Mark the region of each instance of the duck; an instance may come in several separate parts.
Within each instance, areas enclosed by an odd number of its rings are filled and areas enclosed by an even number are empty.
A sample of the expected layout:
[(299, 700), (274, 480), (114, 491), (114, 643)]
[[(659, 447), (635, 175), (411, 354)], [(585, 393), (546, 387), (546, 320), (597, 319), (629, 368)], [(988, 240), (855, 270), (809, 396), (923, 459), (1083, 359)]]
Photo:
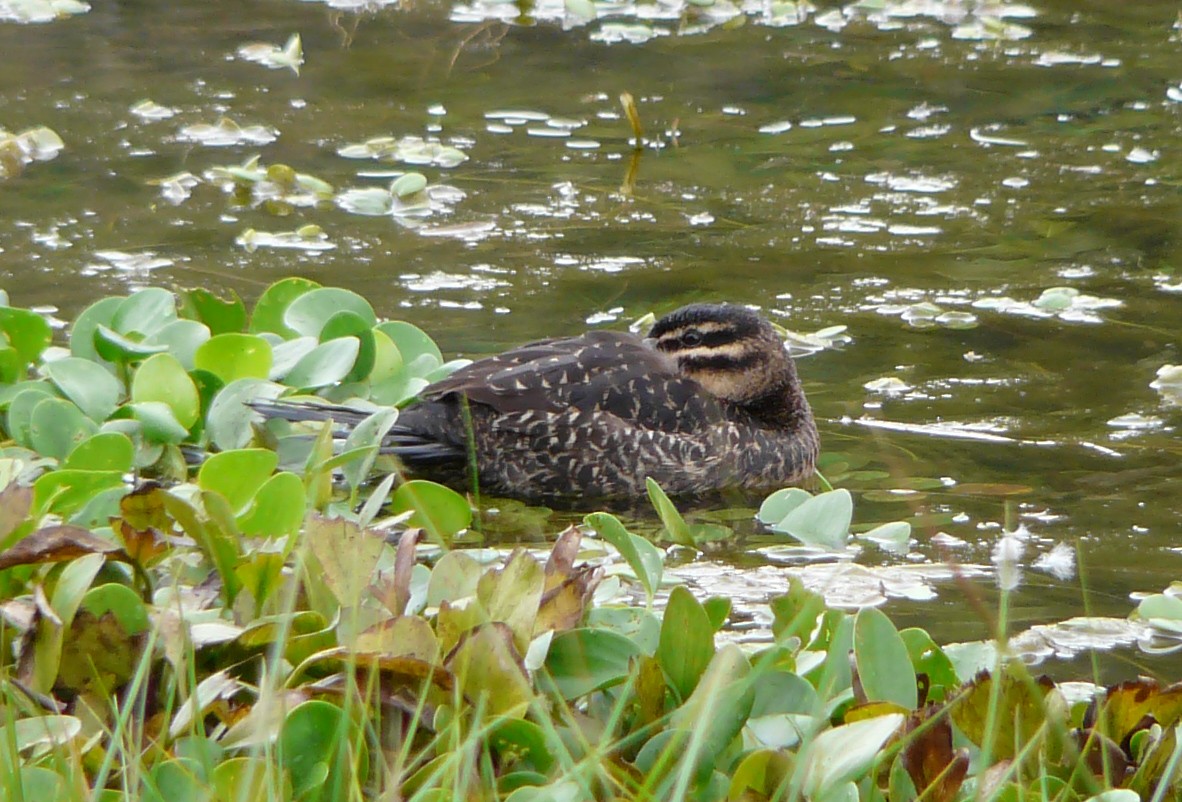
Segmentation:
[[(758, 312), (738, 304), (697, 303), (680, 308), (656, 320), (646, 335), (595, 329), (576, 336), (535, 341), (471, 363), (425, 388), (411, 405), (401, 410), (382, 447), (397, 456), (408, 474), (484, 494), (543, 504), (572, 499), (617, 499), (642, 497), (650, 477), (670, 496), (701, 496), (734, 489), (752, 491), (800, 484), (812, 478), (819, 449), (819, 435), (794, 362), (773, 325)], [(277, 401), (253, 404), (262, 414), (294, 420), (329, 420), (348, 428), (361, 421), (370, 411), (330, 404)]]

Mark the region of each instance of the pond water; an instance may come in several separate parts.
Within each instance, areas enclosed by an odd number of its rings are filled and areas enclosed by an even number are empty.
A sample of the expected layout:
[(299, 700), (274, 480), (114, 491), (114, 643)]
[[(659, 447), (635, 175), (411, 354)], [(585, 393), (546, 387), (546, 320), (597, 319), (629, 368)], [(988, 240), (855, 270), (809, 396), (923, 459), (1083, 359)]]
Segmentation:
[[(757, 304), (779, 323), (801, 334), (844, 325), (849, 339), (801, 358), (801, 371), (821, 424), (830, 475), (857, 496), (856, 522), (916, 518), (916, 548), (908, 560), (866, 549), (859, 563), (903, 569), (946, 555), (985, 573), (974, 585), (986, 610), (998, 609), (993, 553), (1004, 526), (1022, 525), (1024, 550), (1010, 616), (1014, 630), (1083, 614), (1127, 616), (1131, 591), (1159, 591), (1182, 573), (1181, 391), (1149, 386), (1161, 366), (1182, 362), (1182, 274), (1176, 265), (1182, 227), (1179, 163), (1182, 67), (1177, 3), (1048, 0), (1014, 3), (877, 0), (855, 4), (770, 2), (417, 2), (111, 2), (41, 25), (22, 21), (38, 10), (82, 11), (81, 4), (0, 0), (0, 128), (13, 132), (44, 124), (60, 134), (65, 149), (0, 181), (0, 282), (17, 305), (50, 305), (65, 319), (99, 296), (150, 284), (233, 289), (249, 300), (278, 277), (295, 274), (359, 291), (385, 316), (407, 319), (432, 332), (446, 352), (477, 356), (529, 339), (627, 322), (703, 298)], [(208, 171), (257, 155), (332, 183), (337, 200), (314, 206), (238, 203)], [(891, 601), (888, 611), (946, 641), (985, 637), (989, 629), (960, 586), (943, 579), (931, 601)], [(426, 216), (368, 215), (363, 192), (408, 169), (427, 176), (432, 203)], [(761, 598), (769, 590), (761, 535), (717, 559), (749, 568)], [(1058, 543), (1078, 548), (1079, 565), (1063, 579), (1032, 566)], [(1104, 664), (1106, 678), (1151, 670), (1157, 661), (1131, 649)], [(646, 143), (636, 151), (618, 98), (626, 90), (636, 99)], [(298, 32), (304, 64), (265, 48), (240, 50), (254, 41), (282, 46)], [(279, 238), (277, 248), (266, 235), (319, 225), (325, 238)], [(361, 159), (367, 142), (404, 159)]]

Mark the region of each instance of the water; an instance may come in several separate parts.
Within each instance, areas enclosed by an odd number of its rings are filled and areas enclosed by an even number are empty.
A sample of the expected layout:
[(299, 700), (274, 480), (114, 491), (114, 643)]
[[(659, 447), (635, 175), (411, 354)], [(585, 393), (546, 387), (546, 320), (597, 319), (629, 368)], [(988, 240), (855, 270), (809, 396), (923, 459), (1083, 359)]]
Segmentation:
[[(812, 7), (781, 3), (601, 5), (597, 21), (582, 19), (582, 3), (369, 6), (362, 12), (291, 0), (244, 8), (240, 3), (97, 3), (89, 13), (47, 24), (0, 23), (0, 125), (11, 131), (47, 124), (66, 141), (61, 154), (0, 182), (0, 280), (16, 305), (53, 305), (66, 318), (99, 296), (149, 284), (210, 287), (254, 298), (269, 282), (291, 273), (354, 289), (373, 301), (380, 314), (411, 320), (434, 333), (446, 352), (477, 356), (527, 339), (615, 325), (692, 300), (723, 299), (760, 305), (778, 322), (800, 333), (845, 324), (851, 342), (801, 359), (801, 372), (819, 417), (831, 472), (858, 493), (858, 523), (926, 515), (912, 562), (950, 554), (991, 574), (975, 583), (986, 609), (997, 608), (990, 556), (1005, 524), (1028, 531), (1011, 618), (1015, 629), (1083, 614), (1126, 616), (1130, 591), (1157, 591), (1180, 574), (1178, 399), (1149, 387), (1161, 365), (1180, 362), (1178, 138), (1182, 96), (1176, 4), (890, 2)], [(420, 170), (436, 188), (437, 208), (426, 219), (365, 216), (337, 207), (242, 207), (206, 176), (211, 167), (240, 164), (255, 153), (346, 189), (385, 186), (399, 171)], [(988, 629), (957, 587), (943, 580), (932, 602), (892, 601), (891, 613), (948, 641), (983, 637)], [(341, 148), (383, 136), (429, 138), (463, 151), (468, 160), (450, 167), (345, 159)], [(245, 230), (288, 232), (311, 222), (323, 228), (332, 250), (246, 249), (235, 242)], [(298, 75), (239, 58), (238, 48), (256, 40), (280, 46), (298, 31), (306, 58)], [(1028, 566), (1058, 543), (1078, 545), (1084, 574), (1061, 580)], [(271, 143), (216, 147), (188, 140), (224, 116)], [(635, 153), (617, 95), (635, 96), (648, 144)], [(747, 551), (771, 541), (756, 536), (725, 558), (753, 569), (764, 561)], [(148, 120), (130, 110), (147, 97), (175, 114)], [(154, 182), (188, 172), (202, 182), (165, 188)], [(944, 553), (930, 541), (941, 531), (965, 543)], [(1128, 652), (1115, 674), (1141, 671), (1142, 656)], [(867, 549), (860, 562), (898, 566), (901, 561)]]

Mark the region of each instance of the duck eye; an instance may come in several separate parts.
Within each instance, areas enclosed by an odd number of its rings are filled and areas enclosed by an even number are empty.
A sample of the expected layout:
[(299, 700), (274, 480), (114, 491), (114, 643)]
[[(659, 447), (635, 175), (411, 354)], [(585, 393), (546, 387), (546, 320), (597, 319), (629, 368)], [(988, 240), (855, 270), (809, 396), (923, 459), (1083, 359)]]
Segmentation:
[(685, 346), (692, 347), (700, 345), (703, 341), (703, 336), (697, 329), (689, 329), (681, 335), (681, 341)]

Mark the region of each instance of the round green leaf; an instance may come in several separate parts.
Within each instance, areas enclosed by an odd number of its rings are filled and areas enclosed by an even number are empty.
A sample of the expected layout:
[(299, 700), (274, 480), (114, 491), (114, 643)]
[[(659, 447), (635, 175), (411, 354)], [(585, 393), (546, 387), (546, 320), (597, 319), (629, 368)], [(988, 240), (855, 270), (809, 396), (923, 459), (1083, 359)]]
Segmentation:
[(455, 491), (436, 483), (424, 480), (413, 480), (400, 485), (392, 496), (390, 507), (394, 514), (410, 511), (414, 512), (407, 525), (423, 527), (431, 538), (438, 542), (449, 542), (453, 536), (470, 525), (472, 517), (472, 511), (466, 499)]
[(845, 488), (822, 493), (805, 501), (790, 511), (787, 516), (772, 528), (776, 531), (784, 532), (806, 544), (834, 550), (839, 550), (845, 547), (852, 515), (852, 496)]
[(377, 324), (376, 316), (369, 302), (354, 292), (338, 288), (318, 288), (302, 294), (289, 305), (284, 314), (283, 321), (285, 325), (299, 334), (318, 337), (328, 320), (342, 311), (350, 311), (358, 315), (371, 327)]
[(208, 289), (197, 288), (184, 291), (182, 295), (184, 311), (186, 315), (206, 325), (213, 335), (230, 332), (242, 332), (245, 327), (247, 314), (244, 303), (233, 290), (229, 291), (230, 298), (222, 299)]
[(211, 338), (210, 330), (205, 324), (196, 321), (181, 319), (167, 324), (144, 341), (146, 345), (167, 347), (167, 352), (174, 356), (186, 370), (192, 370), (195, 366), (195, 354), (199, 347)]
[(428, 334), (412, 324), (402, 321), (387, 321), (380, 324), (375, 328), (389, 337), (397, 347), (405, 364), (409, 365), (423, 355), (429, 355), (434, 358), (436, 367), (444, 362), (441, 352), (433, 340)]
[(40, 454), (62, 461), (76, 446), (97, 432), (98, 428), (97, 424), (85, 415), (76, 405), (65, 399), (48, 397), (41, 400), (34, 409), (31, 417), (29, 433), (31, 447)]
[(28, 310), (9, 307), (0, 307), (0, 330), (7, 338), (8, 342), (26, 365), (35, 362), (50, 342), (52, 334), (48, 322), (40, 315)]
[(266, 379), (269, 375), (272, 363), (271, 345), (264, 339), (256, 335), (236, 333), (225, 333), (213, 337), (198, 348), (194, 360), (195, 368), (211, 372), (227, 384), (242, 378)]
[(594, 691), (620, 683), (629, 675), (631, 660), (640, 656), (640, 648), (631, 640), (613, 631), (579, 628), (555, 634), (545, 663), (549, 678), (557, 692), (565, 699), (572, 700)]
[(80, 443), (68, 455), (62, 467), (69, 469), (100, 471), (113, 471), (128, 472), (133, 468), (134, 450), (132, 442), (126, 435), (118, 432), (99, 432)]
[(278, 457), (274, 452), (264, 449), (240, 449), (211, 455), (202, 465), (196, 483), (203, 489), (219, 493), (228, 501), (232, 510), (237, 514), (246, 509), (252, 499), (266, 481), (270, 478), (278, 463)]
[(96, 360), (100, 358), (95, 346), (94, 338), (98, 325), (110, 327), (115, 313), (126, 298), (122, 296), (110, 296), (93, 303), (80, 313), (70, 329), (70, 348), (72, 356), (92, 360)]
[(95, 363), (81, 358), (69, 357), (45, 365), (45, 373), (64, 395), (76, 404), (85, 414), (98, 423), (105, 421), (116, 410), (121, 392), (120, 384), (106, 369)]
[(768, 526), (774, 526), (784, 519), (791, 511), (811, 498), (811, 494), (800, 488), (792, 487), (778, 490), (766, 497), (761, 505), (757, 515), (759, 521)]
[(30, 430), (33, 412), (36, 407), (43, 399), (56, 397), (51, 386), (45, 383), (29, 383), (26, 387), (18, 392), (12, 399), (9, 405), (6, 421), (6, 429), (15, 442), (27, 448), (32, 448)]
[(131, 389), (131, 398), (134, 403), (162, 402), (170, 408), (177, 421), (187, 430), (196, 422), (200, 414), (200, 401), (197, 388), (178, 359), (170, 354), (162, 353), (150, 357), (136, 370)]
[(360, 741), (354, 737), (355, 726), (345, 711), (329, 702), (313, 700), (297, 705), (287, 716), (280, 731), (279, 748), (283, 763), (290, 773), (296, 797), (306, 797), (308, 792), (322, 784), (330, 773), (342, 782), (360, 782), (364, 778), (347, 779), (352, 770), (363, 775), (367, 761), (364, 756), (352, 754)]
[(373, 328), (361, 316), (349, 311), (344, 311), (332, 316), (325, 324), (320, 333), (320, 342), (325, 343), (341, 337), (356, 337), (359, 341), (359, 350), (352, 368), (342, 381), (347, 382), (361, 381), (369, 376), (374, 368), (376, 356), (376, 346)]
[(124, 487), (122, 471), (58, 470), (41, 475), (34, 483), (34, 508), (42, 513), (52, 512), (66, 518), (84, 507), (92, 498), (105, 491)]
[(150, 625), (148, 614), (142, 599), (131, 588), (117, 583), (108, 583), (90, 589), (82, 599), (82, 608), (98, 618), (108, 613), (112, 614), (128, 635), (136, 635), (147, 630)]
[(210, 403), (207, 418), (207, 432), (211, 441), (221, 450), (225, 451), (245, 447), (253, 437), (252, 423), (262, 420), (262, 415), (246, 405), (248, 401), (259, 399), (271, 400), (279, 396), (285, 389), (280, 385), (257, 379), (240, 379), (226, 385), (218, 391)]
[(303, 522), (306, 508), (305, 488), (299, 477), (289, 472), (279, 472), (265, 481), (254, 496), (250, 509), (237, 520), (242, 534), (254, 536), (272, 536), (295, 535)]
[(322, 387), (339, 382), (353, 371), (360, 349), (360, 341), (355, 337), (350, 336), (329, 341), (319, 345), (299, 360), (285, 378), (285, 383), (295, 388), (311, 388)]
[(396, 375), (403, 367), (404, 363), (400, 352), (389, 336), (377, 328), (373, 328), (375, 347), (375, 362), (368, 379), (374, 383), (385, 381)]
[(26, 376), (27, 364), (15, 348), (7, 346), (0, 346), (0, 385), (13, 384)]
[(290, 277), (274, 283), (267, 288), (259, 299), (254, 308), (249, 327), (251, 333), (273, 332), (287, 338), (297, 336), (297, 332), (284, 323), (284, 316), (289, 306), (302, 295), (320, 287), (318, 283), (304, 278)]
[(100, 358), (113, 363), (129, 363), (168, 350), (166, 345), (145, 343), (141, 334), (134, 332), (125, 336), (102, 324), (97, 324), (93, 334), (93, 347)]
[(134, 293), (122, 301), (112, 317), (110, 328), (119, 333), (125, 335), (131, 332), (137, 332), (145, 336), (153, 334), (167, 324), (177, 319), (176, 299), (172, 292), (156, 287), (149, 287)]
[(147, 442), (163, 444), (177, 444), (183, 442), (189, 435), (188, 429), (177, 420), (170, 406), (162, 401), (147, 401), (127, 405), (133, 417), (142, 424), (142, 434)]

